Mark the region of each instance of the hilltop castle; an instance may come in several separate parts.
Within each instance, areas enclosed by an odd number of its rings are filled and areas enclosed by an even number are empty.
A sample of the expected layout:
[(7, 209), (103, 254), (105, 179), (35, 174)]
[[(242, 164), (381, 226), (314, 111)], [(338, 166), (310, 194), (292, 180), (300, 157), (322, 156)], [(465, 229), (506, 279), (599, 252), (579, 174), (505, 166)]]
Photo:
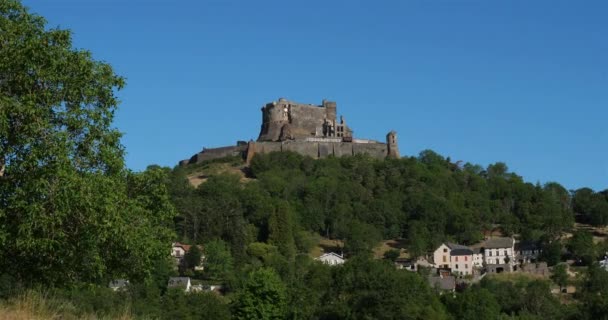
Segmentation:
[(256, 153), (267, 153), (275, 151), (293, 151), (316, 159), (331, 156), (350, 156), (358, 154), (367, 154), (373, 157), (381, 159), (388, 157), (395, 158), (399, 157), (396, 132), (392, 131), (387, 134), (385, 143), (367, 139), (357, 139), (353, 137), (353, 130), (347, 126), (343, 116), (337, 121), (337, 107), (336, 102), (324, 100), (321, 105), (303, 104), (281, 98), (277, 101), (268, 103), (262, 107), (262, 125), (257, 141), (238, 141), (237, 145), (217, 148), (205, 148), (187, 160), (180, 161), (180, 166), (228, 156), (241, 156), (249, 162)]

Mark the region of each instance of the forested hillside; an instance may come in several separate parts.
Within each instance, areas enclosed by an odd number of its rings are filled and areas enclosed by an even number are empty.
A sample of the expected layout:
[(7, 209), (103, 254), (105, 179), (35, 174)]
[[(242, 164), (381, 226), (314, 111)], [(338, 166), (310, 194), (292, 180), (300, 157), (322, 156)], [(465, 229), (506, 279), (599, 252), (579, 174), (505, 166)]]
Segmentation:
[[(491, 164), (486, 168), (468, 163), (462, 165), (454, 163), (428, 149), (416, 157), (379, 161), (363, 156), (314, 160), (292, 153), (277, 153), (256, 156), (251, 163), (249, 174), (254, 180), (242, 184), (237, 176), (223, 175), (213, 176), (196, 190), (183, 180), (184, 168), (175, 168), (173, 185), (170, 189), (179, 214), (178, 234), (184, 241), (203, 242), (218, 237), (230, 242), (235, 254), (241, 254), (249, 241), (272, 241), (280, 234), (290, 239), (281, 238), (277, 243), (303, 245), (306, 235), (312, 233), (326, 237), (346, 240), (346, 251), (352, 253), (368, 250), (382, 239), (406, 238), (411, 255), (421, 255), (446, 240), (470, 245), (482, 239), (484, 233), (499, 227), (507, 235), (520, 234), (522, 239), (551, 241), (572, 227), (575, 217), (571, 202), (571, 193), (558, 183), (534, 184), (525, 182), (523, 178), (509, 171), (504, 163)], [(595, 211), (585, 209), (588, 204), (579, 200), (574, 205), (585, 217)], [(605, 195), (598, 193), (586, 197), (601, 198), (600, 204), (607, 204)], [(575, 201), (589, 193), (588, 188), (575, 193)], [(599, 209), (597, 216), (608, 215), (608, 211)], [(294, 232), (282, 232), (278, 227), (288, 228)], [(273, 221), (281, 221), (277, 227)]]

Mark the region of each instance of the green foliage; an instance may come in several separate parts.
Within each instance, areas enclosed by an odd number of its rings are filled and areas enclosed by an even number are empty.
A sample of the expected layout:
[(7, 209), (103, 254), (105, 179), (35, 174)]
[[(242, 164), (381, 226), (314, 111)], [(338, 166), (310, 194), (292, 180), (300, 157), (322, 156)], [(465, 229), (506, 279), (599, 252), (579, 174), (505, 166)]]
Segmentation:
[(540, 256), (540, 260), (547, 262), (548, 266), (553, 266), (560, 262), (561, 258), (562, 250), (562, 245), (559, 240), (556, 240), (543, 244), (542, 248), (542, 252)]
[(558, 264), (553, 268), (551, 276), (551, 280), (560, 287), (560, 290), (568, 284), (568, 281), (569, 277), (567, 272), (568, 268), (569, 267), (565, 264)]
[(474, 287), (466, 290), (464, 292), (454, 296), (447, 295), (443, 297), (448, 311), (453, 315), (455, 319), (470, 320), (474, 320), (483, 317), (483, 319), (500, 319), (500, 306), (495, 297), (488, 289)]
[(334, 281), (327, 295), (327, 301), (322, 311), (325, 319), (446, 319), (445, 310), (425, 280), (415, 273), (395, 269), (393, 265), (385, 261), (373, 260), (362, 256), (351, 259), (341, 268), (336, 269)]
[(65, 285), (81, 281), (99, 283), (118, 276), (140, 279), (149, 277), (151, 266), (167, 252), (171, 235), (173, 208), (166, 193), (164, 179), (168, 171), (151, 170), (138, 174), (126, 172), (123, 162), (124, 149), (120, 144), (120, 133), (111, 127), (118, 103), (115, 92), (123, 87), (124, 79), (114, 73), (110, 65), (94, 60), (90, 52), (72, 48), (70, 30), (47, 29), (43, 18), (27, 11), (18, 1), (7, 0), (0, 3), (0, 69), (4, 76), (0, 84), (0, 167), (5, 168), (0, 180), (0, 272), (9, 272), (29, 284)]
[(390, 249), (383, 254), (384, 259), (386, 259), (393, 262), (400, 256), (400, 251), (396, 249)]
[(230, 311), (228, 306), (224, 299), (212, 293), (184, 293), (184, 291), (179, 289), (170, 289), (163, 297), (162, 303), (163, 307), (161, 319), (183, 319), (187, 320), (202, 319), (231, 319), (230, 315)]
[(588, 188), (582, 188), (575, 191), (572, 200), (572, 206), (575, 213), (579, 214), (582, 221), (597, 226), (604, 226), (608, 224), (608, 198), (607, 193), (598, 192), (596, 193), (592, 190)]
[(225, 242), (221, 240), (210, 240), (205, 246), (205, 259), (204, 261), (205, 273), (209, 278), (216, 279), (225, 279), (234, 271), (233, 259), (229, 248)]
[(199, 249), (198, 245), (192, 245), (189, 251), (185, 254), (184, 259), (185, 263), (188, 268), (193, 269), (198, 266), (201, 265), (201, 261), (203, 254), (201, 250)]
[(578, 262), (584, 265), (589, 265), (595, 260), (597, 253), (592, 234), (584, 230), (579, 230), (574, 233), (571, 239), (569, 239), (567, 247)]
[(233, 307), (235, 319), (284, 319), (287, 313), (287, 290), (283, 282), (273, 270), (264, 268), (252, 272), (245, 283), (243, 289), (237, 292)]

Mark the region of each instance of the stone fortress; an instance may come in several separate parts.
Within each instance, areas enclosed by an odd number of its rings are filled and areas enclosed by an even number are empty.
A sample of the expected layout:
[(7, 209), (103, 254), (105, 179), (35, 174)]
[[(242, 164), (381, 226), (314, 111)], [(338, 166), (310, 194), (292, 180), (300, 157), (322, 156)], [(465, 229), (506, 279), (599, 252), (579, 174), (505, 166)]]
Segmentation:
[(262, 121), (261, 130), (257, 141), (240, 141), (234, 146), (215, 148), (205, 148), (187, 160), (180, 161), (180, 165), (186, 165), (231, 156), (241, 156), (249, 162), (256, 153), (265, 153), (291, 151), (317, 159), (332, 156), (340, 157), (361, 154), (367, 154), (374, 158), (383, 159), (387, 157), (394, 158), (399, 158), (396, 132), (392, 131), (387, 134), (385, 144), (374, 140), (353, 138), (353, 129), (348, 127), (343, 117), (337, 118), (337, 107), (336, 102), (324, 100), (321, 105), (303, 104), (281, 98), (277, 101), (268, 103), (262, 107)]

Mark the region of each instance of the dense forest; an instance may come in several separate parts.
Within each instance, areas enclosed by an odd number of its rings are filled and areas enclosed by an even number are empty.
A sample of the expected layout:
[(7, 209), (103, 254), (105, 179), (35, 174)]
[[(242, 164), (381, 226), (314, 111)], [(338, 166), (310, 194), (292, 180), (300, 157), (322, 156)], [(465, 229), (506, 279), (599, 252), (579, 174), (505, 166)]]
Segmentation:
[[(247, 167), (240, 158), (227, 158), (185, 167), (167, 168), (154, 165), (139, 173), (126, 169), (120, 132), (112, 126), (118, 103), (117, 95), (126, 83), (107, 63), (94, 60), (90, 52), (73, 48), (70, 30), (47, 28), (45, 19), (28, 11), (18, 0), (0, 0), (0, 317), (21, 319), (42, 318), (79, 319), (87, 318), (200, 319), (600, 319), (608, 316), (608, 272), (596, 263), (608, 248), (606, 241), (596, 241), (590, 232), (574, 228), (575, 221), (598, 227), (608, 225), (608, 191), (596, 192), (587, 188), (571, 191), (557, 183), (531, 184), (499, 162), (483, 167), (446, 158), (428, 149), (415, 157), (377, 160), (364, 156), (315, 160), (292, 153), (257, 155)], [(459, 287), (455, 293), (444, 294), (427, 282), (428, 269), (412, 272), (396, 269), (392, 260), (396, 255), (374, 256), (371, 251), (386, 239), (400, 239), (410, 257), (423, 256), (444, 240), (471, 245), (493, 230), (543, 244), (543, 259), (553, 268), (551, 278), (507, 277), (486, 277), (478, 283)], [(322, 240), (336, 240), (348, 260), (344, 265), (331, 267), (317, 262), (311, 253)], [(202, 283), (222, 285), (221, 293), (188, 293), (167, 286), (168, 278), (176, 275), (188, 276)], [(186, 267), (177, 269), (169, 254), (175, 240), (193, 245), (185, 259)], [(205, 176), (205, 181), (195, 188), (189, 179), (194, 174), (204, 174), (216, 164), (233, 169)], [(129, 279), (130, 286), (116, 293), (107, 286), (114, 279)], [(575, 295), (553, 294), (550, 289), (573, 284), (578, 288)], [(568, 276), (564, 259), (574, 259), (576, 278)], [(204, 254), (203, 270), (195, 269)]]

